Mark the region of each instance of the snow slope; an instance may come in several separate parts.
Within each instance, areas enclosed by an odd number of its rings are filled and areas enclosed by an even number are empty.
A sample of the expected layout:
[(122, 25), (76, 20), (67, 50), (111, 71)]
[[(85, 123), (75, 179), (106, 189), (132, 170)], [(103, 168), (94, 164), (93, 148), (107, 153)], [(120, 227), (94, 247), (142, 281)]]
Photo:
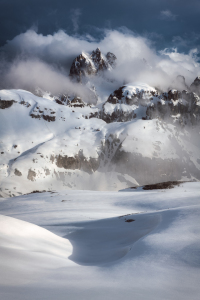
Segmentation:
[(200, 260), (200, 221), (200, 183), (185, 183), (172, 189), (164, 190), (142, 190), (142, 188), (125, 190), (121, 192), (63, 191), (26, 195), (0, 200), (1, 225), (0, 233), (3, 240), (0, 247), (1, 256), (6, 258), (1, 260), (0, 287), (0, 296), (1, 300), (18, 299), (80, 299), (134, 299), (192, 299), (199, 300)]

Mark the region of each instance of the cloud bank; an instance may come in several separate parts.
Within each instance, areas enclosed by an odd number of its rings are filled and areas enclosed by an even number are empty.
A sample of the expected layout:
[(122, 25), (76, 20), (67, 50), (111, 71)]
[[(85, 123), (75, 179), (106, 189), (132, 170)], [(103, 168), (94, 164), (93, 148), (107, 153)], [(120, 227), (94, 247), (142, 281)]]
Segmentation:
[[(164, 49), (158, 52), (154, 49), (150, 39), (137, 35), (125, 28), (118, 30), (100, 30), (104, 37), (98, 41), (89, 35), (68, 35), (65, 31), (61, 30), (51, 35), (46, 35), (39, 34), (33, 29), (29, 30), (24, 33), (17, 36), (0, 49), (0, 88), (21, 88), (31, 90), (38, 88), (49, 91), (53, 93), (62, 93), (71, 92), (87, 93), (86, 89), (82, 86), (72, 83), (68, 77), (69, 72), (73, 59), (83, 51), (89, 53), (98, 47), (105, 54), (109, 51), (114, 53), (117, 57), (117, 67), (111, 72), (106, 72), (105, 76), (106, 80), (97, 78), (92, 79), (93, 83), (99, 87), (99, 93), (101, 98), (101, 91), (104, 87), (107, 93), (111, 92), (116, 88), (126, 83), (137, 81), (141, 81), (164, 90), (175, 86), (175, 80), (178, 75), (184, 76), (188, 85), (200, 74), (200, 66), (198, 60), (198, 53), (197, 49), (192, 49), (187, 53), (179, 53), (177, 49)], [(75, 22), (75, 30), (77, 25)]]

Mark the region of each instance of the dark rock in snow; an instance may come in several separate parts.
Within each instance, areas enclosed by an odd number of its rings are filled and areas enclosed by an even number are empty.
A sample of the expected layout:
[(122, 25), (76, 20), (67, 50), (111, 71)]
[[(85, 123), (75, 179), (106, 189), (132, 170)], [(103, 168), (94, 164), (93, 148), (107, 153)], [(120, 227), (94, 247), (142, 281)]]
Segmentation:
[(17, 169), (15, 169), (14, 174), (17, 176), (22, 176), (22, 173)]
[(30, 169), (28, 171), (27, 179), (33, 181), (34, 181), (34, 179), (36, 176), (36, 172)]
[(14, 104), (12, 103), (18, 103), (16, 101), (12, 100), (1, 100), (0, 98), (0, 109), (5, 109), (10, 107)]

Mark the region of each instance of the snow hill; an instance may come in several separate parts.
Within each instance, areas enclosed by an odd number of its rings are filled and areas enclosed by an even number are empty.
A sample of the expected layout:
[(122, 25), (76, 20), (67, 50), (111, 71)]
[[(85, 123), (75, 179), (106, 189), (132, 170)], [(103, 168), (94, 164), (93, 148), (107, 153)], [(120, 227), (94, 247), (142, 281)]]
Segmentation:
[(200, 229), (199, 225), (200, 209), (200, 182), (191, 182), (173, 186), (169, 189), (146, 189), (150, 187), (124, 190), (119, 192), (76, 191), (72, 190), (30, 194), (6, 199), (0, 199), (0, 218), (0, 300), (7, 300), (37, 300), (41, 299), (58, 300), (71, 299), (69, 300), (86, 299), (90, 300), (115, 299), (163, 300), (186, 299), (198, 300), (200, 291), (199, 283), (200, 277), (199, 269), (200, 265)]

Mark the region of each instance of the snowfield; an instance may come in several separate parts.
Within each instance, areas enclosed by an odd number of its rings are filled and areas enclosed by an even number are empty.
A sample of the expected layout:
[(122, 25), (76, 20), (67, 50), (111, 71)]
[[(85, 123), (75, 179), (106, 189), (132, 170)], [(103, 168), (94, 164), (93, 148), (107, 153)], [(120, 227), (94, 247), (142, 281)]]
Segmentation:
[(83, 299), (91, 300), (114, 299), (145, 299), (159, 300), (190, 299), (195, 300), (199, 299), (200, 289), (199, 285), (200, 277), (200, 182), (191, 182), (181, 184), (171, 189), (144, 190), (140, 187), (136, 189), (127, 189), (117, 192), (109, 192), (65, 190), (41, 193), (37, 193), (9, 198), (0, 198), (0, 300), (6, 300), (68, 299), (72, 300)]

